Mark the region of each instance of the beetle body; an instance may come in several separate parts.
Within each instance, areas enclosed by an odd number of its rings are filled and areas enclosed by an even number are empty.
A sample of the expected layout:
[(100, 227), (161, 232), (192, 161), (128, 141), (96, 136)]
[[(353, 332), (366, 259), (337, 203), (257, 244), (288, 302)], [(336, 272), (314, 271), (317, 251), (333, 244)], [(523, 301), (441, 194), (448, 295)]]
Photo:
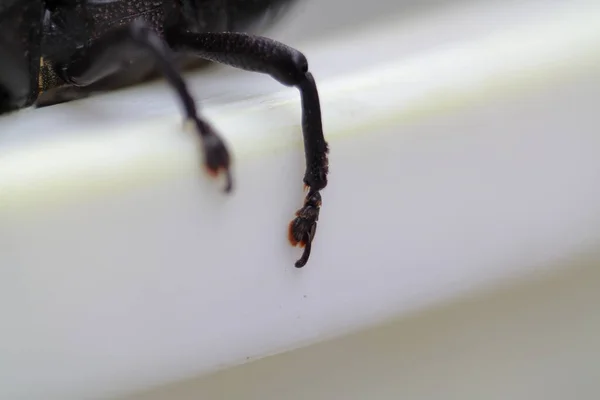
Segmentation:
[[(127, 61), (113, 67), (112, 71), (105, 69), (103, 78), (95, 79), (82, 89), (62, 80), (55, 72), (55, 66), (68, 64), (76, 49), (95, 42), (116, 28), (124, 27), (136, 20), (144, 21), (160, 38), (168, 42), (170, 34), (176, 34), (181, 26), (185, 26), (187, 31), (199, 33), (232, 31), (245, 32), (254, 32), (276, 21), (296, 1), (282, 0), (275, 1), (269, 0), (234, 1), (220, 0), (184, 0), (180, 2), (159, 0), (83, 0), (80, 7), (61, 7), (44, 11), (41, 53), (42, 61), (39, 77), (39, 90), (36, 106), (43, 106), (87, 96), (90, 92), (110, 90), (139, 83), (163, 75), (153, 56), (135, 46), (123, 51), (128, 53)], [(187, 70), (206, 64), (206, 60), (185, 52), (173, 52), (173, 62), (179, 70)]]
[(94, 92), (114, 89), (142, 82), (158, 76), (164, 76), (180, 99), (186, 121), (198, 134), (203, 145), (206, 169), (213, 175), (223, 171), (227, 177), (226, 192), (232, 189), (229, 153), (219, 135), (199, 112), (180, 71), (211, 61), (250, 71), (267, 74), (286, 86), (294, 86), (301, 92), (303, 114), (302, 121), (306, 161), (304, 183), (309, 189), (304, 204), (288, 227), (291, 244), (305, 246), (305, 252), (295, 266), (302, 267), (308, 259), (321, 203), (320, 191), (327, 185), (328, 163), (328, 146), (323, 136), (320, 105), (316, 84), (308, 68), (308, 62), (302, 53), (274, 40), (250, 34), (272, 23), (293, 4), (296, 0), (0, 0), (0, 114), (34, 105), (40, 107), (85, 97)]

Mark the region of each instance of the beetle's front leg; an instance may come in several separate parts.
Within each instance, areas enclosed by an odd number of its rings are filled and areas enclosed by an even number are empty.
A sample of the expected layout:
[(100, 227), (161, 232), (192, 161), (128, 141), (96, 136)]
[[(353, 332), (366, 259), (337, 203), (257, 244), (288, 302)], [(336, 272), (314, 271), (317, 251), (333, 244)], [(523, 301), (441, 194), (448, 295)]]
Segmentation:
[(102, 79), (116, 72), (125, 65), (126, 61), (141, 53), (152, 55), (167, 80), (174, 89), (183, 106), (186, 120), (186, 126), (193, 129), (200, 135), (204, 149), (205, 157), (205, 164), (209, 173), (214, 176), (222, 170), (226, 175), (226, 182), (225, 191), (229, 192), (232, 187), (232, 180), (230, 170), (230, 156), (224, 143), (218, 134), (211, 126), (197, 111), (196, 105), (184, 81), (182, 76), (173, 63), (169, 48), (159, 36), (142, 21), (138, 20), (128, 26), (116, 29), (96, 40), (89, 46), (79, 49), (68, 64), (61, 67), (61, 76), (66, 82), (79, 87), (85, 87)]
[(172, 48), (197, 55), (203, 58), (238, 68), (267, 74), (286, 86), (293, 86), (299, 89), (302, 101), (302, 122), (306, 163), (304, 182), (309, 189), (302, 208), (297, 211), (296, 217), (289, 225), (289, 237), (291, 244), (305, 247), (304, 254), (296, 263), (296, 268), (304, 267), (310, 255), (311, 244), (314, 237), (321, 204), (320, 191), (327, 186), (328, 164), (328, 145), (324, 138), (322, 127), (320, 103), (315, 81), (308, 69), (308, 63), (305, 56), (300, 52), (281, 43), (267, 38), (239, 33), (195, 33), (179, 32), (168, 32), (166, 38)]

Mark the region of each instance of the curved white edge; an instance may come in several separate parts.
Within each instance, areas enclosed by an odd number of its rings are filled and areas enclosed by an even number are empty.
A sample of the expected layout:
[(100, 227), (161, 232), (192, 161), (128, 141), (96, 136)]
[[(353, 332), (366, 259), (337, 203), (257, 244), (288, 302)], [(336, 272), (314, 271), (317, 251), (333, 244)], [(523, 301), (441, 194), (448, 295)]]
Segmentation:
[[(41, 140), (17, 141), (9, 134), (0, 152), (0, 308), (3, 335), (0, 344), (0, 398), (36, 399), (101, 398), (203, 373), (350, 332), (509, 279), (568, 265), (569, 258), (600, 244), (599, 82), (600, 46), (599, 3), (576, 2), (539, 9), (529, 18), (486, 35), (474, 35), (420, 53), (394, 58), (323, 80), (320, 85), (325, 128), (331, 148), (330, 186), (322, 192), (324, 203), (312, 257), (304, 270), (292, 268), (300, 252), (287, 244), (286, 226), (301, 202), (303, 165), (297, 92), (290, 90), (227, 104), (207, 105), (206, 114), (225, 136), (235, 157), (235, 192), (227, 197), (201, 172), (196, 139), (182, 131), (179, 115), (157, 116), (134, 124), (99, 122), (96, 114), (71, 123), (72, 129)], [(332, 59), (366, 51), (364, 42), (393, 45), (397, 25), (381, 26), (346, 40), (346, 46), (323, 43)], [(92, 101), (84, 101), (2, 119), (2, 129), (24, 128), (69, 111), (76, 114)]]

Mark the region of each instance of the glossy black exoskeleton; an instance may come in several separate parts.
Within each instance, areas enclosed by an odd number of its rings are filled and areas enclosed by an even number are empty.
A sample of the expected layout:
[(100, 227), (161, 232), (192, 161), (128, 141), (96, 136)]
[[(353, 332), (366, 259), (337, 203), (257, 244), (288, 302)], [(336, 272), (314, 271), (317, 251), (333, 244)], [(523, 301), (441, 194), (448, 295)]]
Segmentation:
[(295, 265), (300, 269), (308, 260), (316, 229), (321, 203), (320, 191), (327, 186), (328, 164), (328, 145), (323, 135), (318, 91), (306, 59), (302, 53), (279, 42), (263, 37), (250, 34), (257, 22), (271, 22), (295, 0), (0, 0), (0, 114), (31, 106), (43, 106), (84, 97), (93, 92), (113, 89), (144, 81), (159, 75), (163, 75), (175, 91), (183, 107), (186, 123), (197, 132), (203, 145), (206, 169), (213, 175), (224, 171), (227, 182), (225, 190), (229, 192), (232, 187), (229, 152), (218, 134), (198, 111), (180, 71), (203, 61), (211, 61), (250, 71), (267, 74), (284, 85), (296, 87), (300, 92), (302, 104), (302, 125), (304, 140), (306, 167), (304, 182), (308, 190), (303, 206), (289, 225), (289, 239), (292, 244), (304, 247), (304, 253)]

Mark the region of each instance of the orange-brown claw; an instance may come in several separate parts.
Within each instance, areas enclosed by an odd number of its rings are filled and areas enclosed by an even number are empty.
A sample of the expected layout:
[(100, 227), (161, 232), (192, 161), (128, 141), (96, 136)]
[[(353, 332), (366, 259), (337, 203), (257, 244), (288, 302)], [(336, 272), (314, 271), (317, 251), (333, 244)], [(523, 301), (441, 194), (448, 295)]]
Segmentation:
[(305, 199), (304, 206), (296, 212), (296, 218), (289, 223), (288, 239), (293, 246), (303, 247), (304, 251), (300, 259), (297, 260), (295, 264), (296, 268), (301, 268), (305, 266), (310, 256), (312, 246), (312, 242), (315, 236), (321, 203), (321, 197), (319, 192), (309, 192)]
[[(226, 180), (224, 191), (228, 193), (232, 190), (233, 184), (232, 179), (232, 175), (230, 171), (230, 158), (229, 153), (224, 143), (218, 135), (211, 129), (202, 138), (202, 143), (204, 150), (206, 171), (213, 177), (217, 177), (222, 172), (224, 171)], [(207, 128), (206, 123), (203, 129)]]

